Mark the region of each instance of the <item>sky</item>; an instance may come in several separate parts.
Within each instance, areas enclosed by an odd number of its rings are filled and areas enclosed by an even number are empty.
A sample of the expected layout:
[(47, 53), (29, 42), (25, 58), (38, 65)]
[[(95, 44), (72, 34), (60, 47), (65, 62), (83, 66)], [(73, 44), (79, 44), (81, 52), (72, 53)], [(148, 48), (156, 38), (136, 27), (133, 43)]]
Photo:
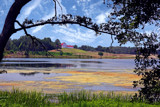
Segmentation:
[[(106, 47), (108, 47), (111, 45), (112, 39), (111, 41), (111, 36), (107, 34), (104, 34), (96, 36), (95, 32), (91, 30), (85, 28), (78, 25), (68, 25), (64, 26), (54, 25), (55, 26), (48, 25), (44, 25), (46, 26), (41, 26), (29, 29), (27, 29), (28, 33), (38, 38), (42, 39), (46, 37), (50, 37), (54, 42), (57, 39), (68, 44), (69, 45), (79, 45), (77, 46), (86, 45), (96, 47), (99, 45)], [(60, 14), (70, 14), (75, 15), (86, 16), (92, 18), (93, 22), (98, 23), (96, 24), (105, 23), (107, 20), (108, 16), (112, 10), (105, 5), (107, 4), (103, 4), (103, 0), (58, 0), (61, 6), (57, 5), (57, 13)], [(53, 0), (31, 0), (31, 2), (30, 2), (23, 7), (17, 19), (18, 20), (22, 23), (26, 18), (29, 19), (33, 19), (34, 21), (43, 19), (44, 20), (48, 19), (54, 16), (55, 14), (54, 8), (54, 4)], [(1, 33), (3, 27), (6, 16), (10, 8), (14, 1), (15, 0), (1, 0), (0, 7), (0, 31)], [(25, 35), (23, 31), (19, 31), (11, 36), (11, 39), (17, 39), (21, 36)], [(131, 43), (128, 43), (122, 46), (128, 46), (132, 47), (135, 46)], [(119, 46), (119, 44), (115, 39), (113, 45), (114, 46)], [(145, 32), (150, 33), (152, 29), (148, 28)], [(18, 28), (19, 26), (15, 24), (15, 27)], [(62, 11), (61, 9), (62, 6)]]

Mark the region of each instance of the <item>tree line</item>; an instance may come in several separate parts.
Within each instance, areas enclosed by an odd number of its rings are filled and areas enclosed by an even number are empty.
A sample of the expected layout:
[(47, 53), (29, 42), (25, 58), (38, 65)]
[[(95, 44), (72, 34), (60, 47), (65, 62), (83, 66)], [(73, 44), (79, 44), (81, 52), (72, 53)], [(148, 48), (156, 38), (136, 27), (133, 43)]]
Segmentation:
[(134, 47), (122, 47), (118, 46), (112, 47), (107, 47), (97, 46), (96, 48), (89, 46), (85, 45), (80, 46), (82, 47), (74, 46), (74, 48), (76, 48), (81, 49), (87, 51), (94, 51), (105, 52), (117, 54), (136, 54), (136, 48)]
[[(6, 46), (6, 50), (19, 51), (45, 51), (45, 49), (48, 50), (61, 49), (61, 43), (59, 39), (56, 39), (54, 43), (51, 39), (51, 38), (38, 39), (38, 38), (36, 39), (40, 42), (35, 41), (33, 42), (31, 38), (27, 36), (22, 36), (18, 39), (9, 39), (9, 40)], [(137, 49), (133, 47), (118, 47), (120, 46), (112, 47), (105, 47), (99, 46), (95, 47), (84, 45), (83, 45), (79, 47), (76, 45), (74, 45), (74, 49), (75, 48), (87, 51), (93, 51), (106, 52), (118, 54), (136, 54), (135, 50)], [(41, 42), (42, 44), (38, 43)], [(42, 45), (43, 43), (44, 47)]]
[[(11, 52), (11, 50), (16, 51), (42, 51), (49, 50), (58, 49), (56, 50), (61, 49), (61, 43), (59, 39), (56, 39), (54, 43), (51, 39), (51, 38), (38, 39), (37, 37), (37, 40), (39, 41), (32, 41), (32, 39), (30, 37), (26, 36), (22, 36), (18, 39), (13, 39), (12, 41), (10, 38), (5, 48), (6, 50), (10, 50)], [(43, 47), (42, 45), (43, 43)]]

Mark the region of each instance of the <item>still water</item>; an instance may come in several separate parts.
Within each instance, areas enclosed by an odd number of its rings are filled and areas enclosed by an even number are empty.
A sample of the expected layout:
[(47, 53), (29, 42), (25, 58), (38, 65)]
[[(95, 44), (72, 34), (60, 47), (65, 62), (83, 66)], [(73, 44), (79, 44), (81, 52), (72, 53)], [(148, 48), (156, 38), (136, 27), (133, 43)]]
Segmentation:
[(106, 70), (119, 71), (123, 71), (125, 69), (134, 69), (135, 65), (134, 64), (134, 60), (132, 59), (61, 59), (43, 58), (5, 58), (1, 64), (0, 62), (0, 67), (4, 69), (6, 68), (7, 69), (81, 69), (98, 70)]
[[(123, 72), (130, 71), (129, 75), (133, 75), (133, 70), (135, 66), (134, 64), (134, 60), (132, 59), (63, 59), (43, 58), (5, 58), (0, 64), (0, 70), (4, 69), (8, 71), (7, 73), (1, 73), (0, 76), (0, 89), (10, 89), (14, 87), (12, 86), (24, 89), (30, 88), (43, 90), (45, 92), (59, 92), (77, 90), (86, 89), (84, 90), (99, 91), (137, 91), (137, 89), (133, 89), (132, 86), (124, 85), (124, 83), (130, 84), (133, 80), (129, 77), (125, 76), (127, 75)], [(122, 77), (121, 75), (122, 72)]]

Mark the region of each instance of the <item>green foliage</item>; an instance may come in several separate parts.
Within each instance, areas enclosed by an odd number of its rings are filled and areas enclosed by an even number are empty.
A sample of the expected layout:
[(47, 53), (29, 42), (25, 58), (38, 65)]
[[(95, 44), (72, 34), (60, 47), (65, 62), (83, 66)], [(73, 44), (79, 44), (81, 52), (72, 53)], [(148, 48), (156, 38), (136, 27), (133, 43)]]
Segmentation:
[(76, 91), (68, 93), (64, 92), (65, 93), (55, 94), (43, 94), (39, 92), (33, 91), (32, 92), (26, 91), (21, 91), (17, 89), (13, 89), (13, 90), (9, 92), (7, 91), (0, 91), (0, 106), (5, 107), (156, 107), (158, 106), (158, 102), (157, 104), (149, 104), (145, 103), (145, 101), (141, 102), (143, 101), (137, 100), (133, 101), (131, 95), (127, 95), (115, 94), (113, 92), (109, 92), (106, 94), (105, 94), (102, 92), (98, 94), (93, 93), (89, 91), (81, 90), (83, 91)]
[[(10, 38), (6, 46), (6, 50), (21, 51), (45, 51), (44, 47), (36, 41), (33, 42), (31, 38), (26, 36), (22, 36), (18, 39), (13, 39), (12, 41)], [(61, 49), (61, 44), (59, 40), (58, 39), (54, 42), (52, 42), (50, 38), (46, 38), (42, 39), (38, 39), (46, 48), (47, 50), (60, 49)]]
[(64, 92), (64, 93), (59, 94), (58, 97), (59, 103), (55, 106), (60, 107), (157, 107), (157, 105), (153, 105), (147, 104), (145, 102), (137, 101), (139, 100), (135, 101), (132, 101), (132, 96), (130, 95), (124, 95), (118, 94), (116, 95), (112, 92), (110, 92), (106, 94), (102, 93), (102, 92), (98, 94), (92, 93), (88, 91), (83, 90), (81, 91), (77, 91), (69, 93)]
[(79, 47), (76, 45), (74, 45), (74, 48), (77, 49)]
[[(144, 47), (139, 48), (137, 52), (138, 54), (137, 53), (135, 61), (136, 65), (136, 68), (134, 72), (142, 77), (139, 81), (134, 81), (134, 87), (140, 85), (144, 87), (141, 87), (139, 91), (139, 95), (135, 95), (135, 97), (138, 97), (142, 99), (140, 100), (144, 100), (144, 99), (150, 102), (151, 103), (155, 102), (159, 102), (160, 100), (160, 67), (159, 63), (160, 61), (160, 57), (156, 58), (148, 58), (152, 55), (156, 55), (157, 54), (157, 50), (159, 46), (159, 44), (155, 44), (155, 40), (150, 38), (147, 38), (149, 39), (145, 42), (144, 40), (143, 44), (145, 44)], [(152, 35), (152, 37), (157, 36), (153, 34), (149, 36), (151, 37)]]
[(57, 51), (59, 49), (61, 49), (61, 44), (59, 39), (56, 39), (55, 42), (56, 47)]
[(102, 59), (103, 53), (103, 52), (98, 52), (98, 54)]
[(21, 91), (17, 89), (13, 89), (13, 90), (9, 92), (7, 91), (0, 91), (0, 105), (3, 107), (41, 107), (45, 105), (48, 106), (50, 105), (50, 102), (48, 101), (48, 97), (45, 95), (44, 94), (33, 91), (32, 92), (22, 91)]
[[(144, 26), (144, 24), (148, 23), (155, 24), (155, 25), (158, 24), (160, 19), (159, 18), (159, 12), (160, 4), (159, 0), (112, 0), (114, 5), (114, 7), (113, 7), (115, 11), (111, 14), (118, 16), (122, 16), (120, 18), (121, 24), (125, 26), (121, 27), (127, 29), (132, 29), (139, 28), (141, 25)], [(120, 7), (119, 5), (121, 5), (121, 9)], [(116, 7), (118, 8), (115, 8)], [(153, 22), (155, 23), (152, 23)]]
[(60, 55), (62, 56), (63, 55), (63, 51), (60, 51)]
[[(141, 86), (140, 90), (139, 91), (139, 95), (135, 95), (135, 97), (137, 97), (143, 100), (145, 99), (151, 103), (160, 101), (160, 57), (158, 58), (150, 58), (151, 55), (156, 55), (157, 54), (157, 50), (159, 51), (160, 50), (159, 45), (160, 47), (159, 40), (159, 36), (153, 32), (149, 34), (141, 33), (138, 32), (146, 26), (146, 25), (150, 24), (155, 27), (154, 28), (158, 27), (159, 29), (160, 21), (160, 17), (159, 19), (160, 14), (159, 10), (160, 6), (160, 1), (158, 0), (112, 0), (114, 5), (113, 8), (114, 10), (111, 17), (114, 21), (117, 20), (117, 22), (120, 27), (120, 32), (117, 34), (115, 34), (120, 43), (124, 41), (130, 41), (134, 43), (137, 47), (137, 53), (136, 57), (135, 62), (136, 67), (134, 72), (142, 77), (139, 81), (134, 81), (133, 85), (135, 87), (139, 85)], [(116, 23), (114, 22), (109, 22), (112, 23)]]
[(134, 47), (122, 47), (118, 46), (114, 47), (107, 47), (97, 46), (96, 48), (89, 46), (83, 45), (80, 47), (78, 48), (86, 51), (96, 51), (105, 52), (119, 54), (136, 54), (136, 48)]

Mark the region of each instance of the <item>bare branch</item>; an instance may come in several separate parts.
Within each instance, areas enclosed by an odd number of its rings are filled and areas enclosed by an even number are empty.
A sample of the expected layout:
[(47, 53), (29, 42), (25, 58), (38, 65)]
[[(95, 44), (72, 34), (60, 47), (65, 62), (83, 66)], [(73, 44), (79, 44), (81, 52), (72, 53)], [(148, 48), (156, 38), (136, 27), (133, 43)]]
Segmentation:
[(63, 10), (61, 5), (58, 0), (54, 0), (56, 1), (57, 1), (57, 2), (59, 5), (61, 9), (63, 15)]
[(56, 4), (56, 0), (53, 0), (55, 4), (55, 18), (57, 15), (57, 9)]
[(111, 48), (114, 42), (113, 35), (111, 35), (111, 41), (112, 39), (111, 46)]
[(63, 15), (63, 10), (61, 5), (58, 0), (53, 0), (53, 1), (55, 4), (55, 17), (57, 17), (57, 2), (60, 7)]

